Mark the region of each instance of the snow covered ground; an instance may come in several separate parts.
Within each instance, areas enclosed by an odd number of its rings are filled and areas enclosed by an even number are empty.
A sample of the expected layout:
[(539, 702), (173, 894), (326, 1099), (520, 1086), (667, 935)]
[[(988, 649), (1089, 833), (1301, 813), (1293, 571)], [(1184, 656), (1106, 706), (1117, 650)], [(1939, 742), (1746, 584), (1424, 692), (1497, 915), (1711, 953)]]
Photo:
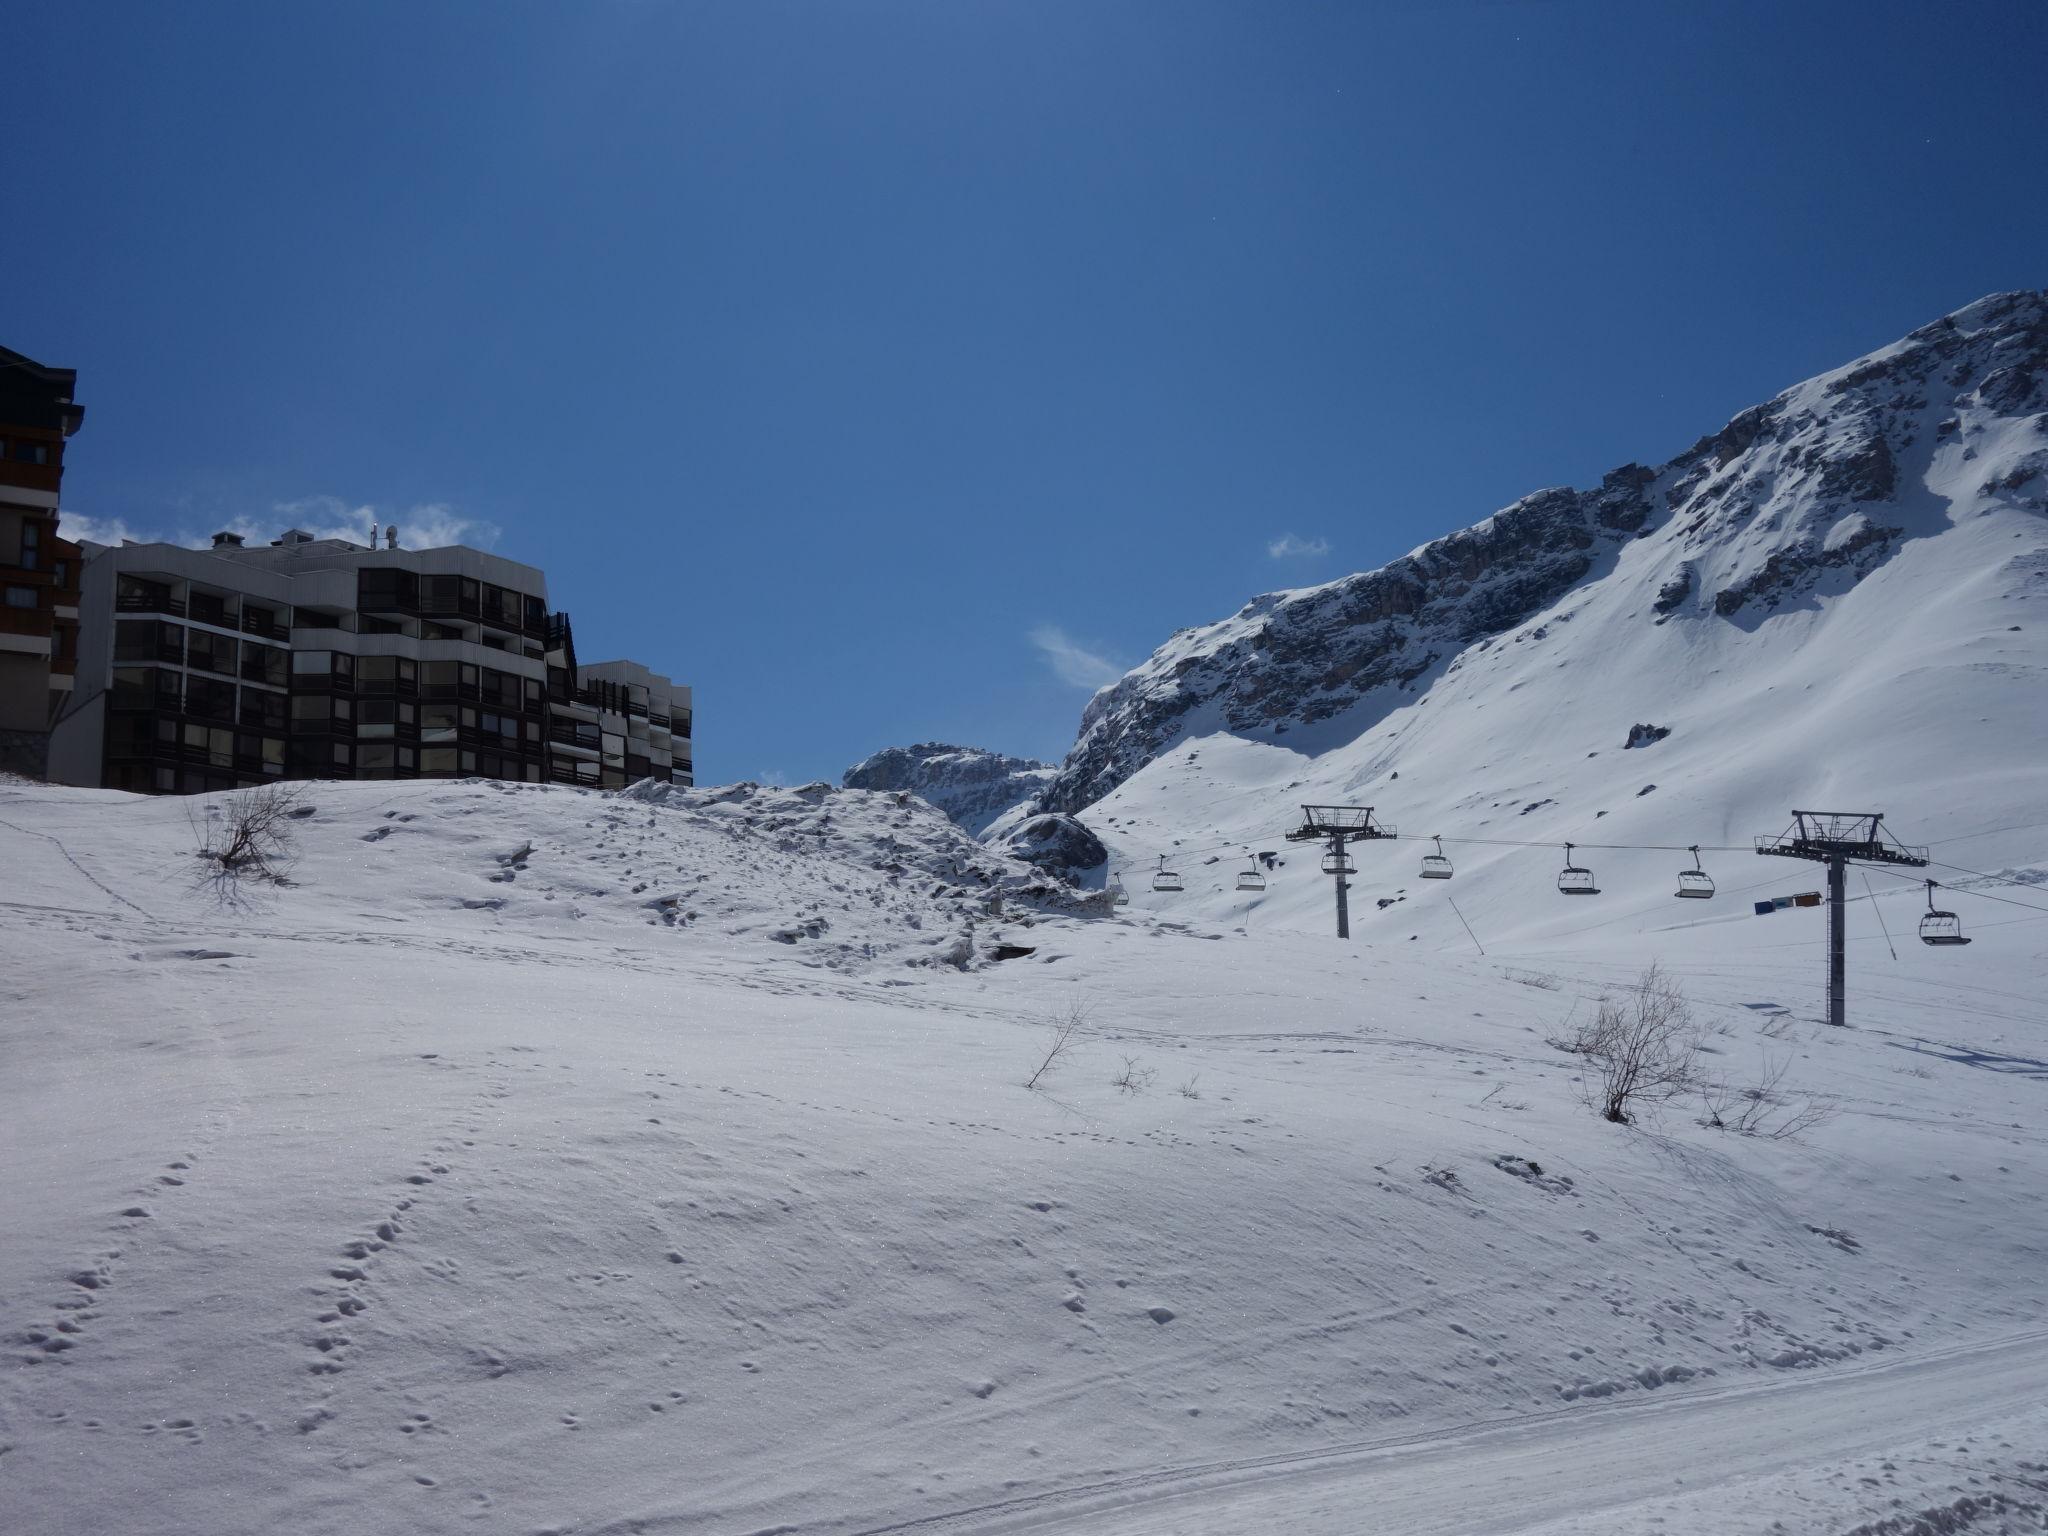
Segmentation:
[[(1818, 1026), (1819, 914), (1750, 918), (1742, 897), (1701, 914), (1659, 892), (1669, 856), (1591, 904), (1509, 889), (1508, 875), (1451, 881), (1488, 954), (1419, 897), (1368, 914), (1352, 947), (1325, 937), (1330, 882), (1291, 863), (1256, 910), (1208, 888), (1109, 918), (1064, 914), (1016, 867), (897, 797), (822, 789), (609, 797), (566, 789), (423, 783), (313, 786), (292, 885), (225, 908), (197, 884), (188, 802), (0, 785), (0, 1530), (13, 1533), (1169, 1531), (1978, 1532), (2042, 1530), (2048, 1361), (2046, 919), (1995, 906), (1968, 950), (1855, 946), (1851, 1030)], [(1745, 1083), (1780, 1061), (1788, 1100), (1826, 1096), (1837, 1115), (1796, 1140), (1706, 1130), (1682, 1104), (1636, 1127), (1606, 1124), (1581, 1104), (1580, 1060), (1547, 1043), (1655, 957), (1684, 981), (1717, 1074)], [(1023, 1089), (1055, 1019), (1079, 1004), (1089, 1026), (1035, 1093)], [(1165, 814), (1170, 762), (1120, 790), (1119, 821)], [(1921, 835), (1963, 838), (2001, 805), (1982, 793)], [(1723, 886), (1804, 884), (1752, 857)], [(1894, 936), (1920, 898), (1900, 884)]]

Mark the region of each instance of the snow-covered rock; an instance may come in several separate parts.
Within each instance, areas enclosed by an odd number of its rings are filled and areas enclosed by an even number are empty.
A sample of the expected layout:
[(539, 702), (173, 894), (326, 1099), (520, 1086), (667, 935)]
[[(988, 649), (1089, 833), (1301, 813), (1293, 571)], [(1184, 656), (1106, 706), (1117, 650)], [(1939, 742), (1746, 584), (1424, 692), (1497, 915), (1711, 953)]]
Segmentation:
[(1034, 802), (1057, 772), (1052, 765), (977, 748), (923, 742), (914, 746), (885, 748), (845, 771), (842, 781), (847, 788), (883, 791), (908, 791), (927, 801), (972, 835), (982, 836), (994, 821), (1017, 806)]
[[(1667, 623), (1704, 638), (1717, 628), (1753, 631), (1776, 615), (1816, 607), (1856, 586), (1914, 542), (1938, 537), (1989, 510), (2048, 512), (2048, 293), (2022, 292), (1991, 296), (1746, 411), (1662, 466), (1623, 465), (1592, 490), (1547, 489), (1375, 571), (1257, 598), (1230, 618), (1177, 633), (1146, 662), (1090, 700), (1077, 742), (1040, 802), (1046, 810), (1075, 811), (1095, 803), (1178, 742), (1222, 732), (1314, 752), (1355, 739), (1394, 712), (1423, 700), (1457, 662), (1547, 613), (1561, 624), (1589, 600), (1629, 608), (1639, 636)], [(1540, 622), (1527, 638), (1549, 638)]]
[(1019, 859), (1063, 876), (1075, 876), (1100, 867), (1108, 859), (1108, 850), (1099, 838), (1076, 817), (1061, 813), (1043, 813), (1031, 816), (1005, 834), (997, 846)]

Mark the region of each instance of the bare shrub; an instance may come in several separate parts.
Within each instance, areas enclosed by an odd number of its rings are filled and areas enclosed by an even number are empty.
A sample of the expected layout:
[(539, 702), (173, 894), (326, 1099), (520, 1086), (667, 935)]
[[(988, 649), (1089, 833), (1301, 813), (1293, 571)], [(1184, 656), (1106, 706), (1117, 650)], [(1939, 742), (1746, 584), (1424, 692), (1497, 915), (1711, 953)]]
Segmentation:
[(1029, 1090), (1038, 1088), (1041, 1080), (1056, 1069), (1070, 1052), (1079, 1036), (1087, 1029), (1093, 1013), (1084, 999), (1077, 997), (1070, 1000), (1061, 1010), (1046, 1021), (1048, 1036), (1045, 1053), (1035, 1069), (1029, 1074), (1023, 1085)]
[(1118, 1075), (1111, 1080), (1111, 1084), (1122, 1092), (1134, 1095), (1146, 1091), (1156, 1078), (1156, 1070), (1140, 1065), (1137, 1056), (1126, 1055), (1121, 1058), (1122, 1065)]
[(277, 783), (237, 790), (209, 808), (202, 832), (194, 816), (195, 831), (200, 836), (201, 884), (210, 888), (223, 903), (232, 904), (241, 898), (245, 881), (287, 884), (286, 874), (297, 853), (293, 824), (304, 792), (301, 785)]
[(1697, 1080), (1697, 1044), (1689, 1006), (1677, 984), (1653, 962), (1623, 994), (1602, 1000), (1592, 1021), (1582, 1026), (1567, 1048), (1586, 1057), (1594, 1069), (1587, 1084), (1588, 1097), (1602, 1117), (1614, 1123), (1630, 1123), (1642, 1105), (1669, 1100), (1692, 1090)]
[(1757, 1081), (1740, 1086), (1721, 1081), (1704, 1081), (1699, 1085), (1703, 1110), (1700, 1125), (1770, 1139), (1791, 1139), (1832, 1119), (1838, 1111), (1831, 1101), (1815, 1098), (1793, 1099), (1784, 1093), (1782, 1086), (1790, 1065), (1790, 1057), (1774, 1059), (1766, 1052)]
[(1179, 1085), (1176, 1091), (1184, 1098), (1192, 1100), (1197, 1100), (1201, 1098), (1202, 1094), (1199, 1088), (1199, 1075), (1194, 1075)]

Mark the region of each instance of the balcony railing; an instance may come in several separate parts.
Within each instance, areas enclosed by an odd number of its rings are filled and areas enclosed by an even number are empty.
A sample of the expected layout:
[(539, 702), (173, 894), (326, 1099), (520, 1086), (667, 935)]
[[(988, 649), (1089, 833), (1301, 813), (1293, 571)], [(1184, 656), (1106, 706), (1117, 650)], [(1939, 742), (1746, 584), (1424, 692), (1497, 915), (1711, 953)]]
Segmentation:
[(116, 608), (118, 612), (141, 613), (160, 613), (183, 617), (186, 613), (186, 606), (182, 600), (171, 597), (167, 594), (160, 596), (149, 594), (127, 594), (116, 596)]

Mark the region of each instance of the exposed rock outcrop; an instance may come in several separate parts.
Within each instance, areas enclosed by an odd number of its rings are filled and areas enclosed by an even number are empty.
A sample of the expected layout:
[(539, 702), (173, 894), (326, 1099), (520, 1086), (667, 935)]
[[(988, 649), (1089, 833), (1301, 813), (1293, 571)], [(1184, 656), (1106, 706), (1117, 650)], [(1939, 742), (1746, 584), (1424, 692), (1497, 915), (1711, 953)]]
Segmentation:
[(993, 845), (1006, 853), (1053, 873), (1070, 877), (1098, 868), (1108, 860), (1108, 850), (1096, 835), (1071, 814), (1043, 813), (1032, 817)]
[(924, 742), (913, 746), (885, 748), (845, 771), (843, 782), (846, 788), (910, 792), (929, 802), (969, 834), (979, 836), (1004, 812), (1038, 797), (1057, 771), (1049, 764), (974, 748)]

